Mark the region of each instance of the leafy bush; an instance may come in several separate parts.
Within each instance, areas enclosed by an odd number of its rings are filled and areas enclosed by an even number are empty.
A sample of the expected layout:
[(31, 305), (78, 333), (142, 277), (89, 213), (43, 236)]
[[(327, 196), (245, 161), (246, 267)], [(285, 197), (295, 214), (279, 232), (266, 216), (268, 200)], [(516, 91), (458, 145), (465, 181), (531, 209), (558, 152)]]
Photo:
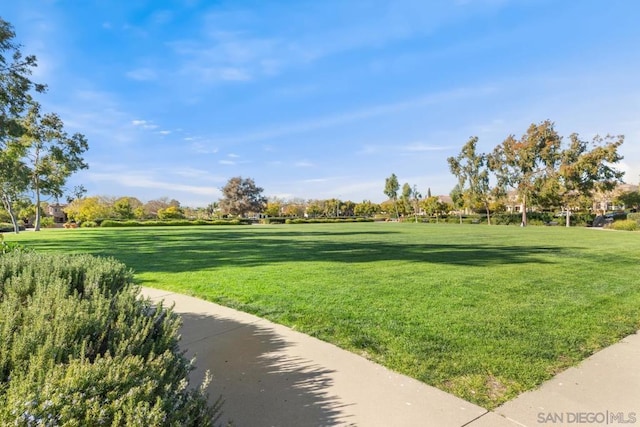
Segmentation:
[(46, 217), (42, 217), (40, 223), (41, 227), (46, 228), (51, 228), (55, 227), (55, 223), (53, 217), (52, 217), (44, 216)]
[(98, 227), (98, 226), (97, 222), (93, 221), (85, 221), (81, 223), (81, 227), (84, 228), (93, 228)]
[(220, 410), (220, 404), (208, 407), (203, 389), (189, 389), (187, 379), (192, 365), (178, 349), (179, 318), (172, 311), (137, 298), (138, 290), (133, 284), (131, 272), (122, 264), (112, 259), (95, 258), (88, 255), (58, 256), (31, 253), (15, 252), (0, 257), (0, 409), (0, 425), (126, 425), (149, 426), (171, 425), (204, 426), (213, 425)]
[(309, 224), (332, 223), (343, 223), (366, 222), (374, 222), (374, 218), (354, 217), (346, 217), (344, 218), (289, 218), (285, 220), (285, 224)]
[(22, 251), (26, 251), (26, 248), (22, 245), (16, 242), (5, 242), (4, 237), (1, 233), (0, 235), (0, 255), (7, 254), (11, 252)]
[(636, 213), (630, 213), (627, 215), (627, 219), (629, 220), (633, 220), (640, 224), (640, 212)]
[(201, 220), (188, 220), (147, 220), (143, 221), (133, 220), (120, 221), (116, 220), (104, 220), (100, 223), (100, 227), (133, 227), (156, 226), (183, 226), (206, 225), (234, 225), (249, 224), (238, 219), (228, 220), (215, 220), (211, 221)]
[(615, 221), (608, 225), (607, 227), (615, 230), (624, 231), (635, 231), (640, 230), (640, 226), (636, 220), (630, 219), (621, 220)]

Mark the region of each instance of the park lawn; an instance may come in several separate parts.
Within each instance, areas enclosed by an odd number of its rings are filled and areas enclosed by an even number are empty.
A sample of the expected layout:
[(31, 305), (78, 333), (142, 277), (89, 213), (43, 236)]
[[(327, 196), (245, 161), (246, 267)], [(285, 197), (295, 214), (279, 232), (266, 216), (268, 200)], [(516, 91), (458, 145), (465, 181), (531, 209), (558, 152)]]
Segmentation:
[(640, 329), (640, 233), (618, 232), (582, 228), (393, 223), (358, 223), (354, 224), (324, 224), (51, 230), (4, 236), (9, 241), (18, 241), (38, 251), (84, 252), (115, 257), (134, 269), (139, 284), (193, 295), (261, 316), (330, 342), (462, 398), (491, 409), (529, 389), (597, 351)]

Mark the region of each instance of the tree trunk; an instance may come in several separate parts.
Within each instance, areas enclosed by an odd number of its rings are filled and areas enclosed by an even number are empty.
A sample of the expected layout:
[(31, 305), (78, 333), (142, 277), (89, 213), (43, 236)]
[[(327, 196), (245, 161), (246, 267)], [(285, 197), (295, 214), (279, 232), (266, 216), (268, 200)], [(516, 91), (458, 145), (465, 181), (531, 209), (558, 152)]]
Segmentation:
[(488, 225), (491, 225), (490, 212), (489, 205), (487, 204), (485, 204), (485, 209), (486, 209)]
[(565, 209), (566, 227), (570, 227), (570, 219), (571, 211), (569, 207), (566, 207)]
[(396, 212), (396, 217), (397, 221), (400, 221), (399, 213), (397, 204), (397, 200), (395, 198), (394, 200), (394, 205)]
[(34, 231), (40, 231), (41, 216), (40, 201), (40, 194), (38, 185), (36, 184), (35, 190), (36, 196), (35, 210), (36, 210), (35, 214), (36, 214), (34, 227)]
[(17, 235), (19, 232), (19, 226), (15, 216), (10, 198), (6, 195), (3, 195), (2, 198), (3, 203), (10, 217), (12, 224), (14, 228), (14, 231)]
[(523, 195), (522, 202), (522, 215), (521, 226), (523, 226), (523, 227), (527, 225), (527, 210), (526, 199), (526, 195)]
[(463, 223), (462, 218), (462, 211), (460, 210), (458, 210), (459, 216), (459, 224), (462, 224)]

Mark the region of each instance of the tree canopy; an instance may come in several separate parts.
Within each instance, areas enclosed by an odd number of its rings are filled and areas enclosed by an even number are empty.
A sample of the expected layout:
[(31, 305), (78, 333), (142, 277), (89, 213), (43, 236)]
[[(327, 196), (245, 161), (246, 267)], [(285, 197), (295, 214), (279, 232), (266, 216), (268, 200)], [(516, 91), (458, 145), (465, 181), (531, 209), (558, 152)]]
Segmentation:
[(43, 92), (46, 86), (32, 82), (30, 78), (32, 70), (37, 64), (35, 56), (23, 56), (20, 50), (21, 46), (14, 41), (15, 34), (11, 25), (0, 18), (0, 161), (2, 168), (0, 175), (0, 194), (3, 204), (11, 216), (16, 232), (18, 231), (12, 205), (28, 189), (33, 190), (36, 200), (36, 220), (35, 229), (39, 231), (41, 195), (49, 195), (57, 199), (62, 196), (67, 178), (76, 171), (88, 167), (81, 156), (89, 147), (83, 134), (68, 135), (59, 116), (53, 113), (45, 114), (41, 113), (41, 106), (33, 97), (34, 92)]
[(262, 195), (264, 189), (257, 186), (252, 178), (243, 179), (240, 175), (230, 179), (222, 189), (223, 196), (220, 202), (220, 208), (227, 214), (241, 216), (251, 213), (259, 213), (263, 211), (267, 202), (267, 198)]
[(397, 204), (398, 192), (400, 188), (398, 180), (396, 175), (393, 172), (390, 177), (387, 178), (385, 182), (384, 193), (389, 199), (393, 201), (394, 207), (396, 212), (396, 216), (399, 217), (398, 207)]

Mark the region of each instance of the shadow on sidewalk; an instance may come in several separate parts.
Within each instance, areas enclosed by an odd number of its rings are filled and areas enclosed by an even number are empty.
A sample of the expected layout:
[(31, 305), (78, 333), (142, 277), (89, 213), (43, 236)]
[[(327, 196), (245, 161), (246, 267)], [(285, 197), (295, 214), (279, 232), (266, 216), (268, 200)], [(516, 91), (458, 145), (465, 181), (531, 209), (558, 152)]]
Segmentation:
[(213, 378), (209, 389), (210, 401), (214, 401), (222, 394), (224, 401), (222, 421), (232, 420), (236, 426), (319, 426), (349, 425), (347, 417), (342, 410), (346, 405), (327, 391), (333, 382), (328, 375), (332, 372), (305, 360), (287, 355), (287, 348), (291, 345), (267, 328), (262, 328), (259, 323), (244, 323), (210, 315), (196, 315), (192, 313), (180, 313), (183, 320), (181, 347), (187, 350), (187, 357), (196, 356), (196, 368), (191, 375), (191, 384), (198, 385), (202, 382), (205, 372), (209, 370)]

